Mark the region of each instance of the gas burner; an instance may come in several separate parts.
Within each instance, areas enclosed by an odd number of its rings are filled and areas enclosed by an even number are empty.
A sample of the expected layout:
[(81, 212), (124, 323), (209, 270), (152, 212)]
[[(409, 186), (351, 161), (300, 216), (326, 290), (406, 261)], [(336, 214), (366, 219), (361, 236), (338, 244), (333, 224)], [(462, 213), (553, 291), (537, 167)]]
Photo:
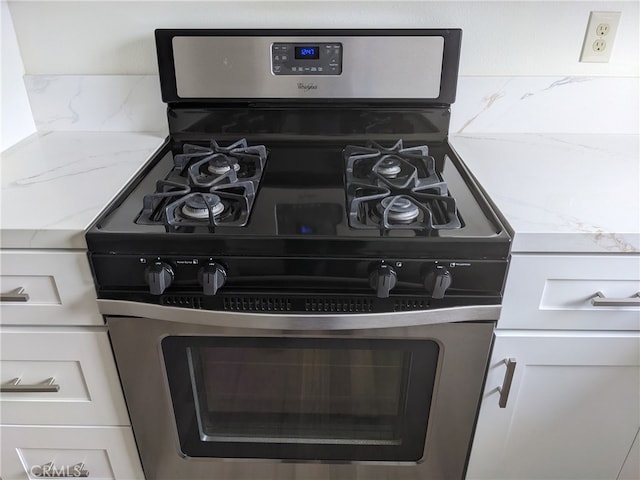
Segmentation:
[(227, 157), (220, 156), (216, 158), (211, 159), (209, 163), (208, 170), (211, 173), (215, 175), (222, 175), (229, 172), (233, 169), (237, 172), (240, 170), (240, 166), (236, 159)]
[(217, 227), (226, 226), (242, 227), (247, 224), (257, 189), (263, 173), (268, 150), (263, 146), (248, 146), (247, 141), (243, 139), (226, 146), (222, 146), (212, 139), (209, 146), (186, 144), (182, 146), (182, 152), (173, 156), (173, 169), (169, 171), (165, 179), (156, 183), (156, 191), (145, 196), (143, 200), (143, 210), (136, 220), (137, 224), (154, 225), (164, 225), (168, 232), (188, 232), (196, 228), (212, 230)]
[(184, 146), (184, 151), (194, 152), (175, 155), (174, 159), (176, 170), (182, 175), (186, 174), (191, 185), (202, 188), (208, 188), (223, 184), (231, 184), (244, 180), (258, 182), (261, 177), (267, 154), (266, 148), (262, 145), (256, 146), (247, 146), (246, 140), (243, 139), (227, 147), (221, 147), (212, 139), (211, 147), (206, 150), (209, 154), (203, 155), (203, 147), (192, 146), (188, 144)]
[(384, 147), (374, 142), (370, 142), (365, 146), (347, 146), (344, 151), (344, 156), (346, 160), (347, 183), (364, 183), (402, 189), (417, 188), (425, 187), (442, 181), (435, 170), (435, 159), (429, 155), (427, 146), (420, 146), (404, 148), (401, 140), (391, 147)]
[(209, 231), (214, 231), (215, 227), (229, 221), (226, 217), (233, 214), (222, 200), (220, 196), (216, 194), (195, 192), (180, 198), (166, 206), (164, 215), (166, 227), (168, 231), (180, 231), (185, 232), (192, 231), (193, 227), (209, 227)]
[[(175, 154), (174, 159), (175, 167), (182, 176), (195, 162), (210, 165), (214, 168), (209, 173), (216, 175), (225, 173), (227, 169), (216, 171), (225, 165), (232, 166), (237, 171), (241, 169), (241, 164), (243, 160), (259, 164), (258, 170), (262, 170), (267, 157), (267, 151), (264, 145), (248, 146), (246, 139), (242, 139), (224, 147), (219, 144), (215, 140), (211, 140), (208, 147), (190, 144), (184, 144), (182, 148), (182, 153)], [(238, 163), (238, 167), (235, 167), (235, 163)], [(246, 173), (258, 173), (254, 171)]]
[(177, 224), (183, 223), (182, 220), (195, 220), (199, 222), (208, 220), (212, 223), (215, 223), (215, 217), (224, 211), (224, 205), (222, 204), (219, 196), (214, 194), (195, 192), (182, 197), (171, 203), (165, 209), (165, 217), (171, 226), (173, 220)]
[(415, 221), (419, 217), (420, 209), (411, 198), (404, 196), (390, 196), (384, 198), (380, 203), (379, 208), (381, 216), (387, 215), (388, 222), (391, 224), (409, 224)]
[(412, 230), (417, 234), (429, 234), (441, 229), (453, 229), (461, 226), (454, 200), (449, 194), (447, 185), (436, 171), (434, 158), (428, 154), (429, 149), (427, 145), (404, 148), (402, 139), (389, 148), (372, 142), (364, 146), (347, 146), (343, 152), (346, 163), (346, 185), (350, 227), (357, 229), (378, 229), (383, 233), (393, 230)]
[(241, 173), (241, 167), (238, 159), (225, 154), (218, 153), (200, 160), (193, 164), (188, 169), (188, 176), (191, 184), (198, 187), (207, 188), (221, 184), (232, 184), (237, 182), (239, 178), (248, 177), (253, 177), (258, 169), (255, 164), (249, 164), (243, 160), (243, 168)]
[(359, 229), (379, 230), (381, 234), (388, 234), (395, 231), (402, 231), (419, 235), (431, 235), (442, 229), (451, 229), (460, 228), (461, 223), (458, 217), (453, 197), (422, 193), (407, 195), (397, 195), (387, 189), (364, 186), (352, 185), (349, 190), (349, 224), (352, 228)]
[(203, 195), (195, 195), (186, 199), (180, 210), (182, 216), (187, 218), (205, 220), (209, 219), (209, 212), (215, 217), (221, 214), (225, 210), (225, 206), (221, 201), (219, 196), (215, 195), (208, 196), (207, 201)]
[(373, 171), (386, 178), (391, 179), (395, 178), (401, 173), (402, 169), (402, 164), (401, 166), (402, 159), (396, 156), (388, 155), (384, 155), (378, 164), (374, 165)]

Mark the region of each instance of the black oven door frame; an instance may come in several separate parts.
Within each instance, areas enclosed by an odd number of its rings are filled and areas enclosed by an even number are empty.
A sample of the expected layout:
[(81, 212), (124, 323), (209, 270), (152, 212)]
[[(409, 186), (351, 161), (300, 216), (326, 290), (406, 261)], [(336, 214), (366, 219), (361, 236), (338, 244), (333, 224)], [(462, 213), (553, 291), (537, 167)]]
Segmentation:
[[(169, 336), (162, 339), (161, 346), (181, 452), (185, 457), (282, 459), (304, 461), (373, 461), (418, 462), (423, 455), (431, 403), (438, 369), (440, 345), (432, 339), (335, 338), (190, 336)], [(294, 395), (299, 401), (290, 401)]]

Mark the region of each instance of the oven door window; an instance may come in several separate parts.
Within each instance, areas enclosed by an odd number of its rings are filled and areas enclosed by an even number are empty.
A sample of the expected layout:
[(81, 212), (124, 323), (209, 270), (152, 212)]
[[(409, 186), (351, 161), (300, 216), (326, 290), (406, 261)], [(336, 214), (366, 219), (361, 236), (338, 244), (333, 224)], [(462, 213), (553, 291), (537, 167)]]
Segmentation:
[(428, 340), (396, 340), (378, 339), (178, 337), (163, 338), (162, 348), (182, 454), (191, 457), (245, 458), (266, 458), (299, 460), (370, 461), (418, 461), (422, 458), (439, 356), (438, 343)]

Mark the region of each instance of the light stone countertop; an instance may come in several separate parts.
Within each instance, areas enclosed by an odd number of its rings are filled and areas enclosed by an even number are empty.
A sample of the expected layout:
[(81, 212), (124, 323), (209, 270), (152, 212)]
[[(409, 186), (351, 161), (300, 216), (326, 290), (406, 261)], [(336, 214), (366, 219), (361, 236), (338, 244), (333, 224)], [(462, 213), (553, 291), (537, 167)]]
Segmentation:
[(640, 253), (640, 135), (548, 134), (491, 134), (487, 135), (455, 135), (450, 138), (450, 142), (507, 220), (515, 233), (511, 252), (586, 253)]
[[(449, 140), (515, 231), (512, 252), (640, 253), (640, 136), (634, 135), (527, 134), (453, 135)], [(1, 232), (1, 248), (85, 248), (84, 231), (109, 202), (164, 141), (163, 134), (96, 132), (53, 132), (45, 135), (34, 135), (2, 153)]]
[(15, 145), (2, 153), (0, 175), (2, 180), (0, 219), (0, 244), (1, 248), (86, 249), (84, 231), (104, 208), (165, 140), (162, 134), (139, 133), (91, 132), (52, 132), (47, 134), (33, 135)]

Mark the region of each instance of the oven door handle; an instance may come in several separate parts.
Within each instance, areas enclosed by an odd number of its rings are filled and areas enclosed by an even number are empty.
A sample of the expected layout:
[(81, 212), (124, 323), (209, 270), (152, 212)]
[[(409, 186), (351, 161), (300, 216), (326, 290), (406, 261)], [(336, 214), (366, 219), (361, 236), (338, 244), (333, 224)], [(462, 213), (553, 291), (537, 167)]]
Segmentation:
[(99, 311), (104, 315), (139, 317), (180, 323), (237, 328), (244, 328), (274, 330), (355, 330), (379, 328), (393, 328), (470, 321), (496, 321), (499, 317), (501, 305), (488, 305), (457, 307), (429, 310), (383, 313), (363, 314), (331, 313), (322, 315), (316, 314), (270, 313), (236, 312), (215, 311), (165, 306), (127, 301), (98, 299)]

